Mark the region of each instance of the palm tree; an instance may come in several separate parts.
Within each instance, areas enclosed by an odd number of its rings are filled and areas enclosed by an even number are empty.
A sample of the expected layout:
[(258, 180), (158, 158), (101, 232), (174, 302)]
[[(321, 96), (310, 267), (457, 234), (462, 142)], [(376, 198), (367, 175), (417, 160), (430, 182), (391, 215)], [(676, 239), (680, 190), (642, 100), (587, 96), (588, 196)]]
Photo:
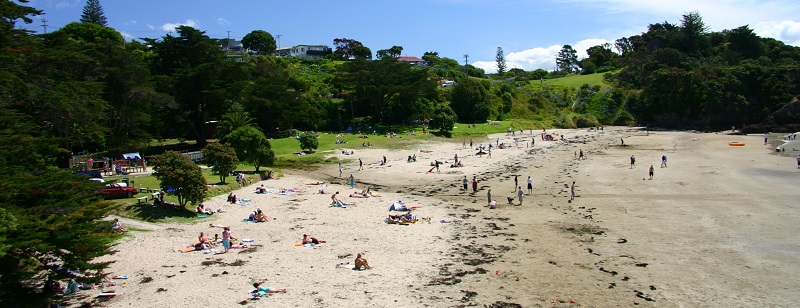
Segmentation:
[(229, 134), (237, 129), (245, 127), (253, 127), (261, 132), (261, 129), (254, 124), (254, 119), (248, 112), (244, 110), (243, 106), (237, 102), (234, 102), (226, 114), (222, 116), (222, 120), (218, 127), (217, 134), (220, 142), (224, 141), (228, 134)]

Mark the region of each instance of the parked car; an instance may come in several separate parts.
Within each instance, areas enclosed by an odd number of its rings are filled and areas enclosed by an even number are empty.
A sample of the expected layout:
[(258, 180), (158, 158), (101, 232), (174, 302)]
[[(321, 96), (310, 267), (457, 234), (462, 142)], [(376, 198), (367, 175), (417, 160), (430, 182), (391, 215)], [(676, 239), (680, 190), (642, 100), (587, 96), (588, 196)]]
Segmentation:
[(105, 184), (107, 185), (99, 191), (106, 199), (117, 198), (130, 198), (137, 194), (138, 194), (138, 189), (133, 187), (128, 187), (122, 183), (113, 183), (109, 184)]

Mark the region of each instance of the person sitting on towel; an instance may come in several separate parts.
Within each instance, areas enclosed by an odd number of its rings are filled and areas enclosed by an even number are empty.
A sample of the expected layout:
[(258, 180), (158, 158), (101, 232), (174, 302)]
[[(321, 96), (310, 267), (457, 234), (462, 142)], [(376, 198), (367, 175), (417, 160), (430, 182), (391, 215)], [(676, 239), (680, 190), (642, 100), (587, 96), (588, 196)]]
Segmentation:
[(401, 220), (402, 223), (414, 223), (418, 220), (412, 215), (412, 211), (410, 208), (407, 213), (404, 215), (402, 215)]
[(195, 211), (200, 214), (212, 215), (214, 213), (210, 210), (206, 209), (203, 203), (200, 203)]
[(337, 198), (339, 193), (338, 191), (334, 193), (331, 198), (332, 199), (332, 203), (333, 205), (343, 207), (344, 205), (344, 203), (340, 200)]
[(256, 193), (258, 194), (262, 194), (266, 193), (266, 189), (262, 183), (261, 186), (257, 188)]
[(355, 260), (355, 268), (356, 270), (360, 270), (371, 269), (371, 266), (369, 266), (368, 262), (365, 258), (364, 259), (360, 253), (358, 255), (357, 253), (357, 258)]
[(267, 216), (263, 213), (261, 209), (257, 209), (254, 216), (253, 215), (253, 220), (256, 222), (267, 222), (268, 220)]

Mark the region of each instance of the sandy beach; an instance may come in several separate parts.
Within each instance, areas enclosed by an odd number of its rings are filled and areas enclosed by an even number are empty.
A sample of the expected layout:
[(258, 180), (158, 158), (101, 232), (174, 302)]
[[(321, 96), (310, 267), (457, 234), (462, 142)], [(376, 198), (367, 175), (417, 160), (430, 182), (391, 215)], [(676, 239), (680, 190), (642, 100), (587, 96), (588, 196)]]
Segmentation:
[[(701, 306), (735, 307), (796, 306), (800, 299), (800, 224), (800, 171), (796, 164), (797, 152), (774, 153), (777, 143), (763, 144), (763, 137), (709, 133), (648, 131), (624, 127), (606, 127), (602, 132), (586, 130), (554, 130), (566, 140), (541, 141), (540, 131), (494, 135), (474, 140), (473, 148), (462, 146), (470, 140), (431, 140), (396, 151), (351, 146), (354, 155), (342, 155), (340, 149), (322, 149), (343, 160), (344, 178), (352, 174), (357, 182), (352, 190), (332, 164), (313, 170), (286, 170), (283, 178), (259, 182), (234, 193), (251, 201), (246, 205), (227, 204), (224, 195), (204, 202), (211, 210), (224, 206), (222, 212), (189, 224), (152, 224), (123, 219), (123, 225), (148, 231), (130, 232), (103, 261), (114, 261), (107, 272), (130, 277), (117, 282), (115, 297), (99, 302), (107, 307), (254, 307), (266, 305), (282, 307), (440, 307), (461, 306), (522, 307)], [(246, 249), (221, 254), (177, 251), (196, 241), (200, 231), (212, 236), (223, 231), (209, 224), (230, 226), (234, 237), (253, 240)], [(418, 208), (414, 215), (431, 220), (411, 225), (386, 224), (389, 205), (397, 200)], [(254, 281), (273, 288), (287, 288), (287, 292), (254, 298), (248, 294)], [(477, 145), (509, 143), (511, 148), (492, 150), (492, 157), (475, 154)], [(270, 222), (254, 223), (241, 221), (258, 207), (267, 213)], [(337, 191), (355, 205), (345, 208), (329, 207), (331, 194)], [(353, 271), (353, 261), (360, 252), (374, 268), (366, 271)], [(461, 190), (461, 178), (477, 178), (479, 191), (475, 194)], [(305, 233), (328, 242), (311, 247), (297, 245)], [(381, 197), (351, 198), (348, 194), (369, 188)], [(516, 197), (514, 174), (525, 192), (522, 205)], [(75, 302), (94, 297), (99, 290), (80, 291)], [(428, 172), (432, 160), (446, 161), (437, 172)], [(491, 210), (487, 205), (487, 189), (500, 206)], [(456, 153), (465, 167), (449, 168)], [(529, 195), (525, 186), (528, 175), (533, 179), (533, 193)], [(262, 184), (273, 193), (255, 194), (255, 188)], [(570, 184), (575, 181), (576, 199), (570, 203)], [(647, 174), (651, 164), (655, 167), (652, 181)], [(667, 167), (661, 167), (662, 154), (668, 157)], [(746, 146), (732, 147), (728, 142), (743, 142)], [(409, 155), (417, 155), (417, 162), (406, 162)], [(302, 191), (279, 194), (282, 188)], [(632, 154), (636, 159), (635, 168), (629, 163)], [(364, 161), (364, 170), (359, 170), (358, 159)], [(387, 165), (379, 164), (386, 155)]]

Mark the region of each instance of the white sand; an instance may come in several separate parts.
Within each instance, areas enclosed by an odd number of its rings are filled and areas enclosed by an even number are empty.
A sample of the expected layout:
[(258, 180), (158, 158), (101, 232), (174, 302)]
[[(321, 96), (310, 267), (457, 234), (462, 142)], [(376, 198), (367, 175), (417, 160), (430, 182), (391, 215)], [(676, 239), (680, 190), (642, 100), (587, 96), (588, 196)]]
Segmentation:
[[(252, 193), (260, 183), (236, 192), (239, 197), (251, 199), (250, 206), (226, 205), (224, 212), (190, 225), (149, 224), (124, 220), (125, 225), (152, 230), (134, 233), (116, 247), (119, 252), (102, 260), (113, 260), (109, 273), (130, 276), (125, 287), (116, 286), (118, 296), (103, 303), (115, 307), (230, 307), (244, 301), (246, 306), (270, 305), (283, 307), (336, 306), (443, 306), (517, 303), (526, 306), (736, 306), (794, 306), (800, 298), (796, 291), (800, 286), (799, 192), (800, 172), (793, 157), (773, 155), (774, 145), (764, 145), (761, 136), (733, 136), (679, 132), (645, 132), (627, 128), (608, 128), (603, 132), (559, 130), (570, 142), (543, 142), (535, 130), (536, 148), (524, 148), (532, 136), (526, 131), (519, 148), (492, 150), (492, 158), (475, 156), (475, 149), (462, 149), (462, 140), (435, 140), (404, 150), (379, 150), (350, 145), (357, 153), (349, 157), (332, 150), (331, 155), (353, 160), (345, 164), (344, 177), (354, 173), (359, 191), (368, 186), (383, 195), (378, 198), (342, 198), (358, 205), (345, 209), (328, 207), (331, 193), (338, 190), (345, 196), (353, 191), (339, 178), (335, 164), (312, 171), (286, 171), (287, 177), (262, 182), (268, 189), (289, 188), (304, 189), (302, 193), (258, 195)], [(180, 253), (176, 251), (195, 241), (201, 230), (211, 236), (223, 230), (209, 227), (209, 223), (231, 226), (234, 237), (254, 239), (256, 250), (246, 254), (235, 250), (226, 254)], [(384, 224), (389, 204), (398, 200), (420, 207), (418, 217), (431, 217), (433, 222), (406, 226)], [(521, 186), (529, 175), (534, 179), (534, 195), (526, 195), (522, 206), (505, 205), (507, 196), (513, 196), (513, 174), (518, 174)], [(247, 294), (256, 280), (275, 288), (288, 288), (288, 292), (254, 300)], [(374, 269), (360, 272), (336, 266), (342, 262), (351, 268), (356, 254), (362, 252)], [(475, 196), (460, 191), (463, 175), (478, 177), (481, 189)], [(273, 221), (259, 224), (241, 222), (255, 207), (264, 210)], [(305, 232), (328, 242), (313, 248), (295, 247)], [(474, 141), (476, 147), (496, 139), (513, 144), (512, 137), (502, 134)], [(425, 173), (433, 159), (448, 160), (439, 173)], [(502, 206), (492, 211), (486, 207), (487, 188)], [(568, 184), (575, 179), (578, 198), (570, 205)], [(224, 195), (205, 202), (212, 209), (226, 204)], [(448, 168), (456, 153), (467, 167)], [(646, 180), (649, 164), (655, 165), (655, 179)], [(659, 168), (662, 153), (668, 155), (668, 168)], [(587, 158), (578, 162), (573, 155), (582, 148)], [(637, 156), (636, 169), (629, 168), (629, 155)], [(745, 147), (729, 147), (728, 141), (747, 142)], [(305, 185), (316, 181), (335, 182), (329, 186)], [(418, 162), (406, 163), (406, 157), (416, 153)], [(358, 157), (363, 159), (366, 170), (358, 171)], [(383, 167), (378, 163), (385, 154), (389, 163)], [(94, 291), (80, 291), (81, 296), (92, 296)], [(629, 146), (619, 147), (620, 136)], [(203, 261), (219, 261), (203, 266)]]

